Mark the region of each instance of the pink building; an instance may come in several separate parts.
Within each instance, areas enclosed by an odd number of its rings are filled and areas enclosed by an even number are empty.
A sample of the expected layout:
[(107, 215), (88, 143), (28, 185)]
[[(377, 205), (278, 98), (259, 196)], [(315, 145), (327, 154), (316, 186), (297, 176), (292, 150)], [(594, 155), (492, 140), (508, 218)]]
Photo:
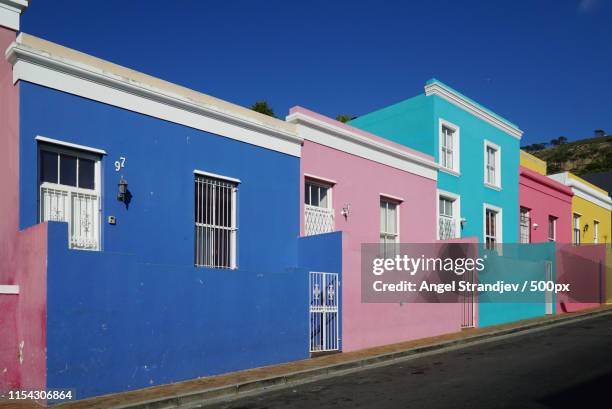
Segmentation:
[(519, 237), (521, 243), (533, 243), (551, 241), (562, 243), (571, 243), (571, 202), (573, 193), (568, 187), (542, 174), (520, 165), (519, 190), (520, 219), (519, 224)]
[[(2, 189), (0, 195), (0, 245), (0, 392), (12, 389), (44, 389), (46, 382), (44, 374), (45, 356), (46, 284), (45, 275), (47, 224), (40, 224), (22, 231), (19, 228), (19, 84), (14, 84), (12, 65), (3, 58), (0, 58), (0, 183)], [(28, 1), (0, 0), (0, 49), (6, 50), (16, 38), (16, 33), (19, 29), (20, 15), (27, 6)], [(30, 325), (19, 325), (26, 322)]]
[[(361, 243), (397, 242), (408, 243), (433, 243), (436, 239), (437, 166), (432, 157), (299, 107), (293, 107), (286, 121), (296, 124), (298, 135), (304, 139), (301, 164), (302, 190), (301, 234), (306, 236), (341, 230), (343, 239), (341, 298), (341, 317), (342, 351), (349, 351), (458, 331), (462, 328), (460, 304), (385, 304), (361, 303)], [(381, 219), (389, 221), (381, 224)]]

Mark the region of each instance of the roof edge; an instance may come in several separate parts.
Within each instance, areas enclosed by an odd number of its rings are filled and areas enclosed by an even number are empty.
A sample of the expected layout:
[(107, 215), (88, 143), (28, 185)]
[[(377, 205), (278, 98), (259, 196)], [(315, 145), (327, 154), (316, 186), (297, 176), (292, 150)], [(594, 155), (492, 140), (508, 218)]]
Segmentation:
[[(6, 59), (14, 66), (13, 75), (14, 82), (24, 80), (107, 104), (116, 106), (212, 133), (300, 157), (299, 151), (303, 140), (295, 132), (294, 127), (282, 120), (270, 117), (231, 103), (97, 58), (26, 34), (22, 32), (5, 52)], [(100, 95), (92, 92), (88, 93), (83, 86), (75, 86), (78, 81), (86, 81), (88, 85), (100, 86), (120, 93), (128, 99), (134, 96), (162, 104), (165, 108), (150, 111), (133, 103), (121, 103), (117, 98), (104, 100)], [(167, 119), (173, 117), (173, 113), (167, 111), (173, 108), (245, 129), (244, 137), (234, 132), (224, 131), (218, 125), (214, 130), (210, 130), (202, 123), (196, 126), (191, 122)], [(64, 81), (50, 81), (48, 73), (61, 75)], [(31, 65), (28, 70), (16, 67), (22, 63)], [(276, 139), (276, 143), (264, 139)], [(71, 87), (68, 81), (74, 81)]]
[(428, 80), (424, 88), (426, 96), (436, 95), (459, 107), (498, 128), (513, 137), (520, 140), (524, 132), (518, 128), (518, 126), (498, 115), (476, 102), (436, 79)]

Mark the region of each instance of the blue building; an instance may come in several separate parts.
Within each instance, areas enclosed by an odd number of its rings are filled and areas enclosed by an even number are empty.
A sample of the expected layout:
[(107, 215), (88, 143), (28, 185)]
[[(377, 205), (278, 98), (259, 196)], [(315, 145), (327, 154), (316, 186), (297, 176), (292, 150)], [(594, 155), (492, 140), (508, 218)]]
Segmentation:
[[(424, 93), (398, 103), (358, 117), (349, 122), (353, 126), (375, 133), (396, 142), (433, 156), (439, 165), (438, 187), (437, 232), (439, 240), (474, 236), (489, 249), (495, 248), (501, 243), (518, 243), (518, 187), (520, 140), (523, 133), (517, 126), (439, 81), (432, 79), (426, 83)], [(538, 314), (524, 311), (527, 307), (516, 308), (492, 304), (480, 304), (478, 314), (478, 325), (483, 326), (510, 321)], [(513, 311), (521, 311), (518, 316)]]
[(19, 230), (28, 231), (40, 223), (48, 227), (37, 230), (41, 249), (38, 253), (24, 252), (16, 256), (47, 261), (39, 270), (23, 268), (36, 276), (42, 298), (26, 306), (38, 317), (28, 324), (33, 346), (32, 375), (47, 388), (75, 388), (80, 398), (306, 358), (309, 354), (309, 270), (341, 273), (341, 233), (299, 239), (300, 140), (293, 125), (22, 33), (7, 52), (19, 98), (18, 163)]

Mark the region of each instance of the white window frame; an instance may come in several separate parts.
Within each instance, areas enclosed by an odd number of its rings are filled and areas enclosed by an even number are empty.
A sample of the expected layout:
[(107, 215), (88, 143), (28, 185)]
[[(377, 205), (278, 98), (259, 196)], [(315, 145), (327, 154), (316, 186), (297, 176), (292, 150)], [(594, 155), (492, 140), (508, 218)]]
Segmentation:
[(502, 248), (499, 246), (503, 241), (503, 209), (499, 207), (487, 203), (483, 203), (483, 241), (486, 249), (486, 240), (487, 236), (486, 231), (486, 220), (487, 210), (492, 210), (490, 211), (496, 212), (495, 225), (496, 223), (496, 234), (495, 238), (496, 240), (496, 245), (498, 249)]
[[(502, 186), (501, 181), (501, 175), (502, 165), (501, 167), (502, 154), (501, 147), (488, 140), (484, 140), (484, 178), (483, 178), (485, 186), (498, 190), (501, 190)], [(495, 150), (494, 157), (495, 162), (494, 173), (495, 180), (491, 183), (488, 179), (488, 148)]]
[(581, 218), (583, 216), (579, 213), (574, 213), (576, 212), (572, 213), (572, 238), (573, 244), (578, 245), (582, 244), (581, 243)]
[[(520, 206), (519, 211), (519, 242), (522, 244), (526, 244), (531, 243), (531, 209), (526, 207)], [(522, 231), (523, 227), (527, 228), (527, 233), (528, 237), (526, 242), (522, 241), (523, 237)], [(523, 214), (526, 214), (527, 220), (527, 224), (525, 227), (523, 224)]]
[[(549, 242), (556, 242), (557, 238), (557, 217), (553, 215), (549, 215), (548, 218), (547, 234), (547, 238)], [(551, 220), (552, 222), (552, 232), (553, 234), (551, 238), (550, 233), (550, 232)]]
[[(237, 193), (240, 180), (235, 178), (199, 170), (194, 170), (193, 182), (196, 187), (199, 179), (197, 178), (213, 180), (216, 180), (233, 185), (232, 192), (232, 202), (229, 216), (231, 217), (231, 226), (227, 227), (216, 224), (207, 224), (199, 223), (194, 218), (194, 228), (197, 232), (197, 227), (209, 227), (213, 229), (224, 229), (230, 231), (229, 267), (216, 265), (207, 262), (203, 259), (201, 264), (198, 256), (199, 238), (195, 233), (194, 252), (194, 266), (201, 268), (209, 268), (228, 269), (233, 270), (238, 268), (237, 257), (237, 237), (238, 231), (237, 208)], [(197, 192), (194, 198), (194, 215), (198, 202)], [(212, 214), (215, 214), (214, 209), (215, 202), (212, 200), (213, 206)], [(215, 253), (211, 249), (211, 254)]]
[(599, 244), (599, 227), (600, 223), (599, 220), (593, 220), (593, 243), (595, 244)]
[[(314, 207), (318, 207), (324, 209), (333, 209), (333, 188), (334, 184), (325, 180), (326, 179), (317, 178), (310, 176), (305, 176), (304, 183), (304, 190), (306, 190), (306, 185), (310, 184), (319, 188), (323, 188), (327, 189), (327, 206), (316, 206), (306, 203), (306, 197), (304, 197), (304, 205), (306, 205)], [(319, 202), (320, 204), (320, 197)]]
[(455, 224), (455, 233), (453, 238), (461, 238), (461, 199), (460, 195), (439, 189), (437, 190), (436, 211), (436, 239), (440, 241), (440, 230), (439, 221), (441, 216), (439, 203), (441, 198), (443, 198), (452, 201), (453, 220)]
[[(440, 170), (455, 176), (460, 176), (460, 127), (450, 122), (440, 118), (438, 122), (438, 162), (440, 166)], [(452, 141), (453, 148), (451, 157), (453, 162), (453, 167), (442, 166), (443, 148), (443, 142), (444, 138), (443, 129), (445, 127), (453, 130)]]
[[(393, 238), (395, 244), (400, 244), (400, 220), (401, 206), (402, 202), (395, 198), (387, 196), (381, 195), (379, 197), (379, 212), (378, 219), (380, 222), (380, 218), (381, 204), (384, 202), (388, 204), (393, 204), (395, 205), (396, 213), (396, 234), (388, 231), (383, 231), (382, 226), (379, 226), (379, 242), (382, 244), (392, 244), (390, 243), (383, 243), (383, 236), (385, 236), (385, 239)], [(388, 205), (387, 205), (385, 209), (385, 220), (387, 220)]]
[[(39, 141), (37, 148), (37, 170), (38, 200), (38, 221), (41, 222), (45, 221), (43, 216), (42, 189), (46, 189), (63, 192), (67, 194), (66, 199), (68, 208), (67, 212), (68, 234), (68, 244), (71, 249), (90, 251), (100, 251), (102, 247), (101, 241), (103, 224), (101, 220), (102, 206), (101, 171), (101, 156), (104, 151), (79, 145), (70, 144), (65, 142), (37, 137), (36, 140)], [(89, 160), (94, 161), (94, 189), (78, 188), (78, 183), (79, 169), (77, 160), (76, 181), (76, 186), (71, 186), (58, 183), (46, 182), (41, 182), (41, 151), (51, 152), (60, 155), (66, 155)], [(78, 195), (95, 196), (97, 199), (96, 214), (93, 219), (95, 235), (97, 243), (94, 247), (88, 248), (83, 248), (73, 245), (72, 234), (72, 195)], [(60, 163), (58, 160), (58, 182), (60, 179)]]
[[(336, 182), (327, 179), (305, 174), (303, 188), (304, 194), (303, 207), (304, 205), (303, 226), (303, 231), (305, 236), (328, 233), (335, 231), (335, 211), (333, 205), (333, 191)], [(320, 197), (318, 206), (306, 203), (310, 199), (306, 197), (306, 188), (309, 184), (320, 189), (323, 188), (327, 190), (326, 199), (326, 206), (321, 206)]]

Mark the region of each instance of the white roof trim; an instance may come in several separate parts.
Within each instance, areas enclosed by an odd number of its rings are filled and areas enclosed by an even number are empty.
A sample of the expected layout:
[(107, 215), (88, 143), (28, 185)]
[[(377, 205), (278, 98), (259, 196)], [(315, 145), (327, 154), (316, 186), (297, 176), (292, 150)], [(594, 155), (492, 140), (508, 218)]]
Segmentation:
[(425, 86), (425, 96), (437, 95), (455, 105), (461, 108), (483, 120), (516, 138), (520, 140), (523, 134), (523, 131), (516, 127), (510, 125), (506, 122), (498, 118), (462, 96), (452, 91), (438, 83), (434, 82)]
[(305, 176), (303, 177), (316, 181), (314, 182), (318, 181), (326, 183), (326, 184), (335, 185), (337, 184), (337, 181), (328, 178), (317, 176), (313, 174), (307, 173), (302, 174)]
[(230, 177), (209, 172), (203, 171), (196, 169), (193, 172), (194, 174), (204, 176), (220, 179), (232, 182), (239, 184), (242, 181), (239, 179)]
[(222, 109), (210, 104), (199, 103), (187, 97), (143, 83), (134, 81), (91, 65), (59, 57), (55, 57), (48, 52), (36, 49), (20, 42), (22, 34), (5, 52), (8, 61), (13, 64), (13, 82), (23, 80), (78, 96), (208, 132), (298, 157), (300, 156), (302, 140), (295, 133), (263, 123), (231, 111)]
[(28, 4), (28, 0), (0, 0), (0, 25), (15, 31), (19, 31), (20, 27), (20, 14), (27, 8)]
[(379, 195), (381, 197), (395, 201), (399, 203), (402, 203), (406, 200), (400, 197), (385, 193), (380, 192)]
[(20, 290), (19, 286), (17, 285), (0, 285), (0, 294), (4, 294), (15, 295), (19, 294)]
[(437, 180), (437, 172), (439, 165), (432, 161), (398, 148), (383, 143), (318, 119), (300, 112), (294, 112), (287, 116), (286, 120), (297, 125), (298, 135), (304, 139), (389, 166), (425, 177), (430, 179)]
[(582, 198), (608, 210), (612, 210), (612, 199), (608, 196), (586, 184), (570, 177), (567, 172), (560, 173), (547, 176), (552, 179), (562, 183), (571, 188), (574, 195)]
[(49, 138), (42, 136), (36, 136), (35, 139), (36, 141), (48, 143), (65, 147), (81, 150), (98, 154), (103, 155), (107, 154), (105, 150), (100, 149), (82, 145), (71, 143), (60, 140)]

